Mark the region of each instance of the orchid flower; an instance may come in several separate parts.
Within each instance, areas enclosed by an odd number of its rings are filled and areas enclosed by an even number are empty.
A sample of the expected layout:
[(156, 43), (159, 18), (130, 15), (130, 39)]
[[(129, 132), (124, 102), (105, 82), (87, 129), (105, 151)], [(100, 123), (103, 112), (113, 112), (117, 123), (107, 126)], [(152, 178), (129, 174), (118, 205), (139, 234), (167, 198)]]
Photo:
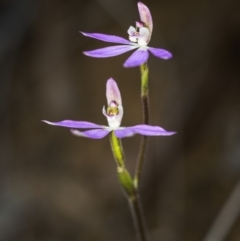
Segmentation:
[[(51, 122), (44, 120), (45, 123), (56, 126), (60, 126), (70, 128), (72, 133), (77, 136), (85, 137), (95, 139), (100, 139), (104, 137), (112, 131), (114, 131), (115, 135), (119, 138), (129, 137), (135, 134), (139, 134), (147, 136), (167, 136), (175, 134), (175, 132), (169, 132), (158, 126), (154, 126), (146, 125), (142, 124), (129, 127), (120, 127), (121, 122), (123, 115), (123, 108), (122, 104), (121, 95), (116, 82), (111, 78), (107, 81), (106, 88), (106, 94), (108, 106), (106, 110), (104, 105), (101, 113), (106, 117), (108, 122), (108, 126), (103, 125), (99, 125), (94, 123), (84, 121), (80, 121), (66, 120), (58, 122)], [(80, 131), (76, 129), (89, 129), (85, 131)]]
[(162, 49), (150, 47), (147, 46), (151, 38), (153, 27), (152, 17), (150, 12), (147, 6), (140, 2), (138, 2), (138, 8), (141, 22), (136, 22), (136, 27), (130, 26), (127, 32), (128, 32), (129, 36), (129, 41), (121, 37), (117, 36), (98, 33), (92, 33), (80, 32), (85, 36), (97, 39), (106, 42), (121, 44), (121, 45), (112, 46), (98, 49), (90, 51), (84, 51), (83, 53), (88, 56), (98, 58), (102, 58), (116, 56), (124, 53), (134, 49), (138, 49), (124, 62), (124, 67), (135, 67), (147, 62), (149, 55), (148, 51), (152, 53), (155, 56), (162, 59), (168, 59), (172, 57), (172, 55), (169, 51)]

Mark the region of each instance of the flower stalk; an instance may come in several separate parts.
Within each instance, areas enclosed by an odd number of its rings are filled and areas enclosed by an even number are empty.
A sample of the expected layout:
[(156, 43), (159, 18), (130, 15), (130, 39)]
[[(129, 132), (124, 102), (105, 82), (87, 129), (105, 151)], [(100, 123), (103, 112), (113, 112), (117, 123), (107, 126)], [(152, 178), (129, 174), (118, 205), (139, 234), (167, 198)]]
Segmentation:
[(129, 203), (129, 205), (131, 212), (136, 232), (137, 240), (140, 241), (146, 241), (148, 240), (147, 236), (147, 232), (142, 208), (140, 198), (138, 194), (138, 192), (135, 186), (134, 185), (133, 180), (130, 174), (126, 168), (125, 166), (124, 153), (121, 142), (121, 140), (117, 138), (113, 131), (110, 135), (110, 141), (113, 154), (114, 157), (117, 165), (117, 171), (120, 184), (125, 195)]
[(134, 197), (133, 195), (131, 199), (129, 199), (129, 203), (132, 216), (136, 231), (137, 239), (137, 240), (141, 241), (145, 241), (149, 240), (148, 231), (147, 233), (146, 223), (144, 218), (143, 209), (142, 207), (140, 198), (137, 191), (136, 190)]
[[(142, 103), (143, 123), (145, 124), (149, 124), (149, 90), (148, 83), (149, 75), (149, 71), (147, 63), (145, 63), (140, 66), (141, 80), (141, 97)], [(134, 179), (134, 183), (135, 187), (138, 187), (140, 183), (144, 161), (146, 151), (147, 143), (147, 136), (142, 136), (137, 162), (135, 172)]]
[(118, 168), (120, 170), (125, 168), (124, 155), (122, 144), (120, 139), (117, 138), (114, 132), (111, 132), (110, 137), (110, 141), (112, 150), (114, 157), (115, 160)]

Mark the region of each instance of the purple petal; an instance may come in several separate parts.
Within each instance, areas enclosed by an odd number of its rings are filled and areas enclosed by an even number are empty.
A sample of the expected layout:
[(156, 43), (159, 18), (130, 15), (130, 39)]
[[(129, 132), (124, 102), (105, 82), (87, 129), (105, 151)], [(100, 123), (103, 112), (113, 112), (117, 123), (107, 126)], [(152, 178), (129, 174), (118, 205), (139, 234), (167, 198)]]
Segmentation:
[(172, 54), (168, 51), (163, 49), (154, 48), (150, 47), (147, 49), (155, 56), (162, 59), (168, 59), (172, 58)]
[(139, 134), (147, 136), (167, 136), (175, 134), (177, 132), (169, 132), (158, 126), (154, 126), (146, 125), (142, 124), (144, 125), (138, 125), (130, 127), (126, 127), (125, 129), (121, 129), (115, 130), (115, 133), (118, 138), (121, 138), (134, 135), (135, 134)]
[(109, 129), (95, 129), (93, 130), (89, 130), (81, 132), (82, 131), (75, 130), (71, 130), (71, 133), (77, 136), (81, 137), (85, 137), (95, 139), (100, 139), (106, 136), (111, 130)]
[(110, 57), (119, 55), (134, 49), (138, 47), (139, 46), (125, 45), (120, 45), (118, 46), (114, 46), (102, 48), (90, 51), (84, 51), (83, 53), (88, 56), (92, 57), (101, 58)]
[(64, 127), (80, 129), (81, 128), (85, 129), (90, 128), (102, 128), (105, 126), (98, 125), (90, 122), (82, 121), (78, 121), (66, 120), (58, 122), (51, 122), (44, 120), (42, 121), (48, 124), (56, 126), (60, 126)]
[(153, 126), (147, 125), (141, 124), (143, 125), (138, 125), (130, 127), (127, 128), (129, 128), (135, 132), (136, 133), (148, 136), (159, 136), (161, 135), (166, 136), (175, 134), (177, 132), (169, 132), (158, 126)]
[(135, 134), (136, 134), (135, 132), (127, 127), (125, 128), (123, 128), (114, 130), (115, 135), (119, 138), (130, 137), (134, 135)]
[(116, 36), (112, 35), (97, 33), (90, 33), (80, 32), (85, 36), (93, 38), (106, 42), (116, 43), (125, 44), (131, 44), (133, 43), (121, 37)]
[(125, 67), (134, 67), (139, 66), (144, 63), (147, 62), (149, 55), (148, 51), (146, 50), (148, 49), (141, 49), (141, 48), (137, 50), (125, 61), (124, 66)]

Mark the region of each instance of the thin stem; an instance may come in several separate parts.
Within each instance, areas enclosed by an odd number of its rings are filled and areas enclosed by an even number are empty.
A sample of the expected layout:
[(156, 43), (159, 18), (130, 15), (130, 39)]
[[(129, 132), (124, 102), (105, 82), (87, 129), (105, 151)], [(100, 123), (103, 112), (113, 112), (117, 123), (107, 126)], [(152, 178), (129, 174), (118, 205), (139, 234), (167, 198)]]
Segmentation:
[[(143, 123), (145, 124), (149, 124), (149, 93), (148, 82), (149, 70), (146, 62), (145, 64), (144, 64), (140, 66), (141, 78), (141, 95), (142, 105), (143, 119)], [(140, 183), (142, 172), (145, 155), (146, 151), (147, 143), (147, 139), (149, 139), (145, 136), (142, 136), (139, 153), (137, 161), (136, 169), (135, 170), (134, 183), (135, 187), (138, 187)]]
[(138, 194), (137, 189), (134, 185), (132, 178), (130, 174), (127, 170), (125, 166), (125, 162), (123, 149), (122, 147), (121, 140), (116, 137), (113, 131), (110, 134), (110, 141), (112, 149), (113, 154), (116, 161), (117, 166), (118, 178), (124, 193), (129, 203), (130, 208), (135, 228), (137, 239), (139, 241), (147, 241), (147, 233), (146, 228), (145, 221), (139, 195)]
[(134, 193), (136, 194), (128, 199), (132, 215), (134, 224), (135, 226), (137, 236), (137, 240), (142, 241), (147, 241), (148, 239), (148, 234), (147, 234), (145, 221), (143, 217), (144, 217), (141, 201), (137, 192)]

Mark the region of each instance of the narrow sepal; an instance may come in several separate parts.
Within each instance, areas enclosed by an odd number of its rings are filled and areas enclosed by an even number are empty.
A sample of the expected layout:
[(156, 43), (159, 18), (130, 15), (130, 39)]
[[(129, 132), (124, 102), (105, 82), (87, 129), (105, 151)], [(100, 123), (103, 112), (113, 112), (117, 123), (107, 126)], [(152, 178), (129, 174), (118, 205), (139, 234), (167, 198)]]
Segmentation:
[(84, 121), (80, 121), (66, 120), (58, 122), (52, 122), (44, 120), (42, 121), (50, 125), (66, 127), (71, 128), (81, 129), (96, 128), (103, 128), (104, 126), (89, 122)]
[(88, 56), (98, 58), (103, 58), (117, 56), (124, 53), (132, 50), (138, 48), (138, 46), (126, 45), (117, 45), (119, 46), (114, 46), (106, 47), (94, 50), (88, 51), (84, 51), (83, 53)]
[(138, 125), (130, 127), (128, 127), (128, 128), (136, 133), (143, 135), (150, 136), (167, 136), (175, 134), (177, 132), (171, 132), (167, 131), (164, 129), (158, 126), (153, 126), (147, 125), (141, 124), (143, 125)]
[(116, 43), (125, 44), (131, 44), (131, 42), (130, 41), (118, 36), (105, 34), (97, 33), (93, 33), (79, 32), (81, 33), (85, 36), (93, 38), (106, 42)]
[(85, 137), (93, 139), (101, 139), (105, 137), (111, 130), (109, 129), (95, 129), (93, 130), (89, 130), (81, 132), (82, 131), (75, 130), (71, 130), (71, 133), (77, 136), (81, 137)]
[(143, 125), (139, 125), (118, 129), (114, 131), (116, 136), (119, 138), (122, 138), (131, 136), (135, 134), (139, 134), (147, 136), (169, 136), (174, 134), (177, 132), (171, 132), (167, 131), (162, 128), (158, 126), (153, 126), (147, 125), (141, 124)]
[(115, 135), (119, 138), (131, 137), (132, 136), (137, 133), (135, 133), (135, 132), (127, 127), (123, 128), (125, 127), (121, 127), (121, 128), (114, 130)]

